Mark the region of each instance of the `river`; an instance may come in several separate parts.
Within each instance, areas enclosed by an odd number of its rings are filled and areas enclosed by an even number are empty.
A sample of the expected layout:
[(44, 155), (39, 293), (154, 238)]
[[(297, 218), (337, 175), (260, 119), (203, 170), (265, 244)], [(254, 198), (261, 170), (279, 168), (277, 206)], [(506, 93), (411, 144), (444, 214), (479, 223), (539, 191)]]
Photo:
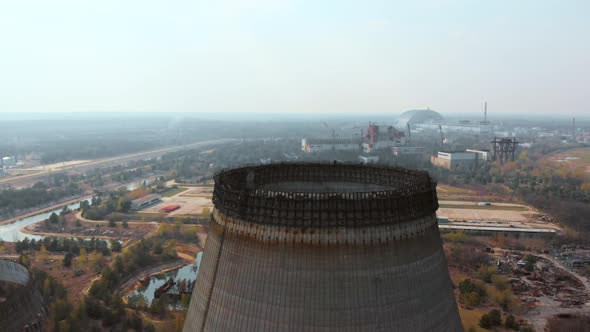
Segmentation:
[[(24, 233), (19, 230), (27, 226), (44, 220), (49, 218), (52, 213), (60, 213), (64, 206), (53, 210), (45, 212), (21, 219), (9, 224), (0, 225), (0, 239), (9, 242), (15, 242), (19, 240), (23, 240), (26, 236), (30, 239), (41, 239), (45, 236), (33, 235)], [(78, 202), (67, 205), (70, 210), (78, 209), (82, 200)], [(90, 199), (86, 199), (86, 201), (90, 201)]]
[[(199, 252), (196, 257), (196, 263), (184, 266), (176, 270), (150, 277), (149, 283), (146, 283), (136, 290), (130, 293), (129, 296), (139, 294), (144, 296), (149, 307), (154, 298), (154, 291), (163, 285), (168, 280), (172, 278), (177, 284), (173, 287), (177, 287), (179, 282), (184, 279), (187, 282), (194, 282), (198, 273), (202, 257), (202, 252)], [(176, 304), (172, 304), (173, 308)]]

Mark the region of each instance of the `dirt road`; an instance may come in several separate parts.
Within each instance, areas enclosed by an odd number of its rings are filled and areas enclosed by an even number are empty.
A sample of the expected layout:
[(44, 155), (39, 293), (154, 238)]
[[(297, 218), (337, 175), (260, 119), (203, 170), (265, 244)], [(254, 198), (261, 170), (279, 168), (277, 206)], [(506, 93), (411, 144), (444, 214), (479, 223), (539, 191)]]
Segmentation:
[[(561, 262), (550, 256), (545, 254), (541, 254), (537, 256), (539, 256), (546, 259), (550, 261), (557, 267), (566, 272), (570, 274), (580, 281), (584, 286), (585, 287), (587, 292), (590, 293), (590, 283), (587, 278), (582, 276), (576, 272), (571, 270), (564, 266)], [(590, 306), (590, 302), (589, 302), (584, 305), (589, 306)]]
[[(80, 211), (76, 213), (76, 218), (81, 221), (84, 222), (90, 223), (101, 224), (109, 223), (109, 221), (105, 220), (91, 220), (86, 218), (82, 216), (82, 212)], [(128, 221), (128, 224), (140, 224), (144, 225), (148, 224), (153, 225), (158, 225), (159, 223), (154, 221), (150, 222), (146, 221)]]

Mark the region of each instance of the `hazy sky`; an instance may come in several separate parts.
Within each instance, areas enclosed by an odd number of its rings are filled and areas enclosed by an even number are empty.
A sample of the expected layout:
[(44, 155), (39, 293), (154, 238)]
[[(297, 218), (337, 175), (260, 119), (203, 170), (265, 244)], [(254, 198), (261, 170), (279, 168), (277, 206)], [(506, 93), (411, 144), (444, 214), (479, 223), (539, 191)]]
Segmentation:
[(57, 1), (0, 0), (0, 112), (87, 111), (91, 110), (229, 112), (400, 112), (407, 109), (430, 107), (443, 113), (482, 111), (484, 99), (489, 102), (489, 113), (539, 113), (590, 114), (590, 0), (530, 1), (459, 1), (233, 0), (151, 1), (143, 0)]

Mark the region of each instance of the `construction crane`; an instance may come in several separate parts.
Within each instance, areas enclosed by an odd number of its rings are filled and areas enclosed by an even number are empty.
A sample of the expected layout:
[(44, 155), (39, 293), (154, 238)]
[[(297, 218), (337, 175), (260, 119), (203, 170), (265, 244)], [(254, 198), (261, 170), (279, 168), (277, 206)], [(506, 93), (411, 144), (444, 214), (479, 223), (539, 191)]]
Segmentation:
[(445, 149), (444, 148), (444, 138), (442, 130), (442, 128), (441, 124), (439, 124), (439, 128), (441, 141), (441, 150)]
[(326, 123), (327, 122), (321, 121), (323, 125), (331, 131), (331, 134), (333, 142), (334, 142), (336, 137), (335, 131), (336, 130), (332, 128)]
[(332, 138), (332, 149), (333, 151), (336, 150), (336, 143), (335, 139), (336, 139), (335, 129), (331, 128), (326, 122), (322, 121), (321, 121), (324, 126), (330, 130)]
[(353, 130), (356, 129), (360, 129), (360, 138), (362, 139), (364, 136), (364, 129), (365, 128), (356, 126), (352, 128)]

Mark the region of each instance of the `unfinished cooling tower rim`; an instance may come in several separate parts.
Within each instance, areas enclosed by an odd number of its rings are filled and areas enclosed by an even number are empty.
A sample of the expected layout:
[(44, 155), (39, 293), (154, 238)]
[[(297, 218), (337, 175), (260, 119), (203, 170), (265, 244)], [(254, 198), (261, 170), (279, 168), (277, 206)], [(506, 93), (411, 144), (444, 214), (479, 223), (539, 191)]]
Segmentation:
[(364, 227), (372, 225), (399, 224), (432, 215), (438, 207), (436, 195), (436, 184), (426, 172), (409, 170), (397, 167), (349, 164), (305, 163), (281, 163), (267, 165), (247, 166), (223, 171), (215, 175), (215, 186), (213, 196), (213, 201), (217, 210), (222, 212), (224, 216), (235, 218), (247, 223), (304, 228), (349, 227)]
[(214, 210), (210, 227), (223, 227), (225, 233), (233, 236), (246, 237), (264, 243), (282, 243), (294, 245), (302, 244), (323, 246), (336, 245), (362, 245), (373, 244), (377, 245), (419, 238), (437, 226), (436, 216), (428, 216), (420, 218), (412, 222), (369, 226), (363, 228), (353, 227), (307, 228), (303, 228), (283, 226), (264, 225), (244, 222), (238, 219), (226, 216), (222, 212)]

